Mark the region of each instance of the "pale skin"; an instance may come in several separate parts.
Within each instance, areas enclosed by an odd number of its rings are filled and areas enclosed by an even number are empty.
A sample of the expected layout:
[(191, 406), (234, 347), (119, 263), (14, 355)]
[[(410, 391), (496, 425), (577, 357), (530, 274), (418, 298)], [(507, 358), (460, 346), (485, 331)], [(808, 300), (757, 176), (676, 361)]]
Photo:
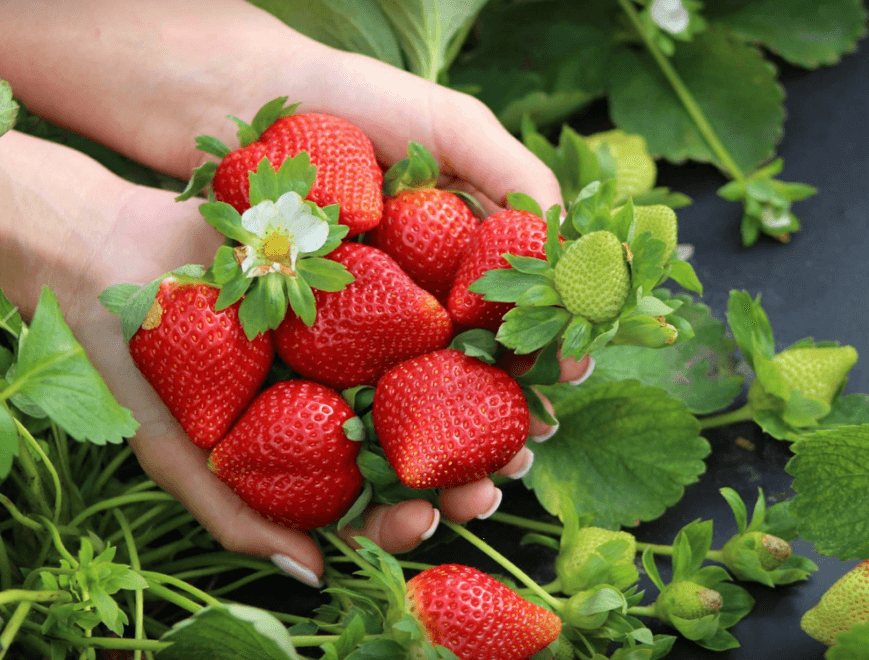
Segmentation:
[[(33, 112), (100, 142), (156, 170), (185, 179), (207, 157), (193, 148), (196, 135), (211, 134), (232, 145), (237, 143), (228, 113), (248, 120), (263, 103), (280, 95), (303, 101), (300, 112), (323, 112), (347, 118), (371, 137), (379, 160), (388, 165), (405, 157), (408, 140), (421, 142), (437, 157), (444, 173), (438, 185), (472, 192), (489, 213), (499, 210), (508, 191), (529, 194), (545, 208), (562, 201), (553, 174), (504, 129), (480, 102), (365, 57), (336, 51), (303, 37), (269, 15), (240, 0), (206, 0), (134, 2), (95, 0), (67, 3), (8, 0), (0, 5), (0, 74)], [(206, 469), (205, 453), (192, 444), (130, 360), (117, 320), (96, 301), (100, 290), (119, 282), (143, 283), (184, 263), (209, 263), (223, 238), (202, 220), (196, 199), (175, 203), (173, 193), (134, 185), (116, 176), (79, 152), (12, 131), (0, 138), (0, 286), (29, 318), (44, 284), (53, 288), (72, 328), (119, 401), (132, 410), (141, 427), (131, 443), (145, 471), (163, 488), (177, 497), (225, 548), (258, 557), (289, 557), (288, 573), (312, 585), (324, 571), (322, 558), (311, 536), (265, 521)], [(422, 499), (370, 509), (362, 532), (391, 553), (412, 550), (436, 524), (440, 513)], [(439, 511), (460, 523), (491, 512), (502, 496), (490, 478), (440, 492)], [(562, 381), (575, 381), (591, 370), (589, 361), (562, 360)], [(530, 465), (532, 453), (526, 447), (499, 474), (515, 477)], [(533, 418), (531, 436), (546, 437), (553, 429)]]

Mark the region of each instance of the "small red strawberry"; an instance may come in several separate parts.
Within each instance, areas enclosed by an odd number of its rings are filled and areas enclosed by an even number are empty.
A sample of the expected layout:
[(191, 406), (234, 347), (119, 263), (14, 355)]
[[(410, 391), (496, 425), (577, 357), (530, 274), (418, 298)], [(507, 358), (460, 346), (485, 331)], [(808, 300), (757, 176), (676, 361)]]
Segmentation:
[(448, 346), (452, 333), (452, 323), (447, 312), (433, 296), (416, 285), (387, 254), (371, 246), (349, 242), (341, 245), (329, 254), (328, 258), (344, 265), (356, 280), (339, 292), (314, 291), (318, 311), (316, 320), (310, 328), (298, 317), (290, 314), (275, 332), (277, 351), (286, 364), (303, 376), (338, 389), (364, 384), (373, 385), (392, 366), (409, 358)]
[(209, 468), (252, 508), (271, 520), (295, 529), (309, 530), (335, 522), (348, 510), (360, 492), (363, 479), (356, 463), (360, 443), (348, 439), (343, 424), (355, 416), (349, 406), (337, 392), (319, 384), (302, 380), (279, 381), (256, 398), (227, 435), (214, 449), (209, 458)]
[(453, 349), (444, 349), (407, 360), (387, 372), (376, 385), (373, 403), (373, 424), (387, 459), (405, 486), (417, 489), (457, 486), (484, 478), (507, 464), (525, 444), (529, 432), (530, 412), (520, 385), (505, 371)]
[(273, 337), (270, 331), (248, 340), (239, 321), (237, 303), (219, 312), (213, 310), (220, 290), (201, 283), (180, 283), (167, 279), (162, 282), (146, 319), (129, 343), (129, 351), (136, 365), (196, 445), (208, 449), (220, 440), (259, 390), (269, 371), (274, 357)]
[(526, 660), (556, 640), (562, 629), (560, 617), (536, 604), (527, 601), (514, 591), (490, 576), (474, 568), (457, 564), (446, 564), (424, 570), (407, 582), (407, 598), (411, 612), (422, 624), (431, 643), (446, 647), (462, 660)]
[(412, 142), (408, 146), (408, 158), (398, 162), (386, 172), (384, 179), (384, 211), (380, 224), (367, 236), (367, 241), (390, 255), (415, 282), (444, 303), (464, 248), (480, 222), (464, 200), (455, 193), (434, 188), (439, 176), (439, 167), (434, 157), (422, 145)]
[(371, 229), (379, 223), (382, 212), (382, 192), (383, 174), (377, 162), (371, 141), (359, 128), (344, 119), (319, 113), (308, 113), (280, 117), (261, 133), (258, 140), (225, 155), (214, 176), (212, 184), (216, 200), (231, 204), (240, 214), (250, 207), (248, 172), (254, 170), (261, 159), (265, 156), (276, 170), (289, 157), (295, 156), (303, 151), (308, 153), (312, 165), (316, 166), (316, 177), (307, 198), (322, 207), (334, 204), (340, 204), (340, 223), (350, 227), (348, 236), (352, 236)]
[(484, 301), (482, 295), (468, 291), (468, 287), (488, 270), (511, 267), (502, 255), (507, 254), (545, 259), (546, 223), (542, 218), (528, 211), (520, 210), (505, 210), (494, 214), (484, 221), (471, 238), (463, 253), (449, 293), (447, 307), (451, 316), (456, 323), (465, 326), (482, 328), (497, 331), (505, 314), (515, 306), (511, 303)]
[(445, 301), (462, 252), (480, 223), (478, 219), (464, 201), (454, 193), (433, 188), (415, 190), (403, 190), (394, 195), (385, 198), (382, 220), (372, 233), (369, 243), (388, 253), (419, 286), (433, 294), (440, 300)]

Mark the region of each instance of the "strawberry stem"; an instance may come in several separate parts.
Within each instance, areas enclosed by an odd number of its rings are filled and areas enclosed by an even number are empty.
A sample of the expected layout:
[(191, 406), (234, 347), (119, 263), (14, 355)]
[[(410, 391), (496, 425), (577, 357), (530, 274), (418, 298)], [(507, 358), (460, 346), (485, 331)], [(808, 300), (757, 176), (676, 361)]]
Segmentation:
[(746, 404), (741, 407), (734, 410), (717, 414), (698, 420), (699, 422), (701, 431), (705, 430), (753, 420), (753, 411), (750, 404)]
[[(638, 553), (641, 553), (647, 549), (652, 553), (660, 555), (673, 556), (674, 552), (673, 546), (667, 545), (656, 544), (637, 542), (636, 547)], [(704, 559), (721, 563), (725, 563), (722, 550), (708, 550)]]
[(546, 523), (523, 517), (505, 513), (497, 512), (490, 517), (491, 520), (505, 523), (524, 528), (549, 534), (557, 536), (561, 536), (564, 530), (562, 526), (554, 524)]
[(563, 608), (563, 601), (554, 597), (547, 592), (515, 564), (480, 538), (462, 526), (450, 521), (442, 521), (442, 523), (490, 557), (511, 573), (518, 580), (528, 587), (548, 604), (557, 612)]
[(732, 178), (738, 181), (743, 181), (745, 176), (741, 169), (732, 157), (709, 122), (699, 105), (668, 59), (644, 30), (638, 14), (629, 0), (617, 0), (639, 36), (665, 76), (710, 148), (720, 161), (722, 166)]
[(367, 571), (378, 572), (376, 568), (366, 561), (360, 556), (346, 543), (331, 531), (320, 530), (320, 532), (327, 540), (347, 557), (362, 569)]
[(644, 606), (633, 606), (628, 608), (628, 614), (636, 616), (642, 616), (655, 618), (659, 618), (655, 610), (654, 605), (648, 605)]

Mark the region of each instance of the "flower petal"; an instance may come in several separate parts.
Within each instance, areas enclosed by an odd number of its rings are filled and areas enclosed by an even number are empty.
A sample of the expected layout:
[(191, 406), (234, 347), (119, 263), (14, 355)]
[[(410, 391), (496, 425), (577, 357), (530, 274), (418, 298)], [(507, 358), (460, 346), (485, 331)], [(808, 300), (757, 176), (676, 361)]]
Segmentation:
[(269, 225), (273, 223), (275, 219), (279, 214), (276, 204), (270, 200), (265, 200), (243, 212), (241, 219), (242, 226), (250, 232), (258, 236), (262, 237)]
[(651, 8), (650, 13), (652, 21), (662, 29), (673, 34), (677, 34), (682, 32), (688, 27), (690, 20), (690, 15), (683, 5), (681, 0), (655, 0)]

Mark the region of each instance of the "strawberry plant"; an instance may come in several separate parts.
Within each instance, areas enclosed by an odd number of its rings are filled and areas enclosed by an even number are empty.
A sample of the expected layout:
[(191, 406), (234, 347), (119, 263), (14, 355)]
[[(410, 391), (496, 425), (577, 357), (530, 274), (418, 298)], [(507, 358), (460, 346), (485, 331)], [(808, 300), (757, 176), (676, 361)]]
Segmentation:
[[(817, 567), (790, 544), (799, 537), (842, 560), (869, 558), (864, 529), (868, 399), (842, 393), (858, 355), (853, 347), (806, 339), (779, 351), (758, 295), (732, 291), (725, 325), (696, 297), (703, 289), (678, 238), (677, 210), (686, 198), (654, 185), (658, 142), (619, 130), (583, 137), (567, 127), (553, 146), (523, 111), (521, 129), (527, 144), (555, 169), (565, 192), (565, 208), (542, 209), (529, 197), (509, 195), (510, 208), (483, 220), (473, 216), (471, 200), (437, 188), (438, 170), (419, 144), (382, 181), (367, 138), (341, 119), (298, 114), (279, 97), (239, 129), (238, 150), (202, 137), (199, 147), (221, 160), (197, 172), (182, 199), (210, 187), (202, 218), (228, 237), (211, 264), (180, 266), (143, 287), (120, 283), (100, 298), (118, 316), (137, 365), (196, 444), (212, 450), (208, 466), (254, 509), (272, 520), (313, 534), (325, 554), (324, 590), (305, 592), (320, 607), (291, 615), (245, 604), (244, 584), (279, 574), (270, 563), (221, 551), (183, 508), (142, 474), (122, 440), (135, 434), (137, 423), (113, 398), (66, 325), (52, 292), (46, 289), (28, 327), (10, 300), (0, 296), (0, 503), (9, 515), (0, 525), (0, 657), (108, 657), (110, 650), (148, 657), (382, 658), (662, 658), (681, 640), (715, 651), (739, 646), (737, 623), (752, 612), (753, 596), (738, 581), (779, 588), (809, 579)], [(721, 32), (723, 10), (678, 2), (685, 13), (663, 16), (658, 3), (620, 2), (622, 39), (644, 44), (707, 141), (683, 155), (697, 157), (704, 150), (735, 179), (720, 194), (746, 202), (743, 238), (797, 228), (788, 206), (809, 189), (776, 181), (779, 161), (745, 175), (757, 158), (719, 140), (696, 97), (702, 87), (680, 67), (700, 50), (744, 52), (754, 47)], [(447, 520), (414, 558), (395, 558), (355, 533), (369, 504), (402, 502), (493, 475), (526, 445), (531, 415), (547, 419), (539, 394), (552, 401), (559, 427), (521, 479), (543, 509), (534, 519), (495, 512), (492, 521), (526, 531), (522, 543), (539, 545), (545, 585), (472, 530)], [(734, 489), (720, 489), (735, 518), (737, 533), (713, 550), (711, 520), (689, 522), (669, 545), (642, 541), (636, 527), (665, 515), (702, 476), (716, 447), (702, 436), (707, 429), (752, 421), (795, 453), (788, 465), (796, 497), (771, 507), (761, 490), (752, 515)], [(865, 652), (868, 624), (862, 609), (863, 563), (803, 617), (803, 629), (830, 645), (830, 660)], [(422, 50), (407, 33), (415, 9), (378, 1), (362, 26), (389, 19), (410, 66), (431, 77), (466, 65), (458, 52), (482, 3), (470, 3)], [(596, 371), (578, 387), (559, 382), (557, 355), (578, 358), (591, 353)], [(480, 40), (493, 16), (525, 11), (518, 3), (492, 3), (481, 16)], [(530, 370), (517, 377), (502, 369), (506, 353), (529, 355)], [(357, 172), (339, 166), (342, 159), (361, 162), (362, 198), (342, 194)], [(17, 113), (7, 87), (0, 86), (0, 133)], [(467, 563), (428, 563), (448, 543)], [(337, 131), (338, 143), (319, 151), (319, 130)], [(730, 408), (753, 371), (745, 407)], [(615, 86), (610, 101), (623, 110), (625, 89)], [(636, 50), (621, 50), (614, 57), (643, 59)], [(670, 575), (662, 578), (660, 557), (669, 557)], [(433, 251), (436, 263), (414, 270)]]

